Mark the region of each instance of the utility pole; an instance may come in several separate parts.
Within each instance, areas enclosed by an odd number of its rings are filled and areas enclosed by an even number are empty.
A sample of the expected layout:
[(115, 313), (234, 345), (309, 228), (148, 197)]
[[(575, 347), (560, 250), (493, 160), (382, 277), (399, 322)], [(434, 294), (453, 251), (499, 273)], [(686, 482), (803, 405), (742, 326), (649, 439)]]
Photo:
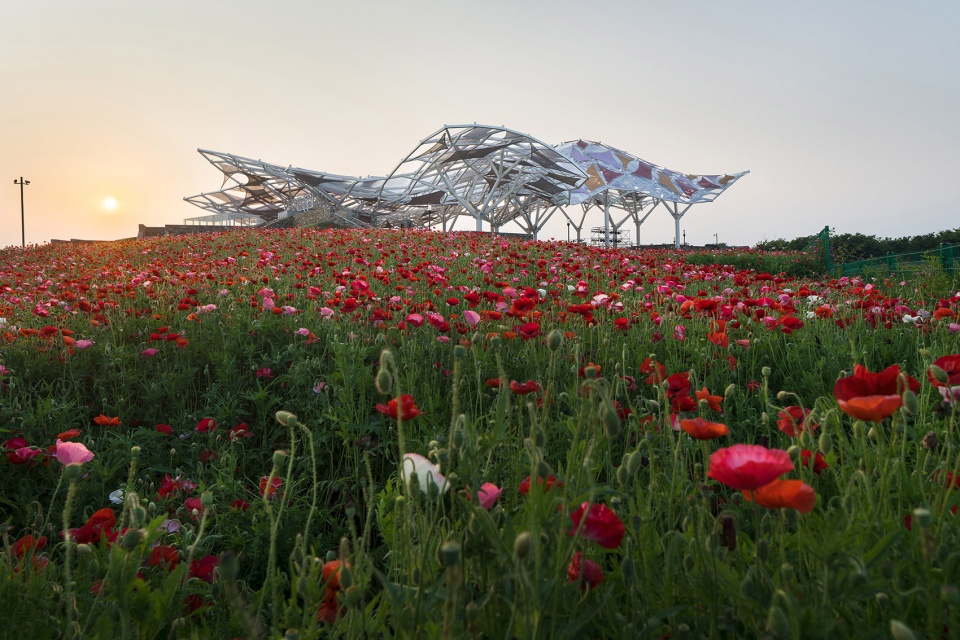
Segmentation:
[(14, 184), (20, 184), (21, 206), (21, 219), (22, 241), (22, 247), (25, 247), (25, 233), (24, 210), (24, 193), (23, 189), (25, 185), (29, 185), (30, 181), (25, 179), (21, 176), (19, 179), (14, 181)]

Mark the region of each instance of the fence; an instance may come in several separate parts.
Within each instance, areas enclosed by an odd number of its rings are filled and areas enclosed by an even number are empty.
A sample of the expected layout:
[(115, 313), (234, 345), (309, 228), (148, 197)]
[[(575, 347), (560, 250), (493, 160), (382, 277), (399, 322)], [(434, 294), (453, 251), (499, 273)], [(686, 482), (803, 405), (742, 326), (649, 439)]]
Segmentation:
[(946, 273), (954, 275), (960, 274), (960, 245), (948, 245), (942, 244), (938, 249), (898, 254), (889, 254), (885, 256), (846, 263), (838, 266), (840, 276), (850, 276), (863, 275), (865, 270), (878, 270), (890, 273), (901, 273), (916, 269), (925, 265), (931, 260), (938, 259), (940, 265)]

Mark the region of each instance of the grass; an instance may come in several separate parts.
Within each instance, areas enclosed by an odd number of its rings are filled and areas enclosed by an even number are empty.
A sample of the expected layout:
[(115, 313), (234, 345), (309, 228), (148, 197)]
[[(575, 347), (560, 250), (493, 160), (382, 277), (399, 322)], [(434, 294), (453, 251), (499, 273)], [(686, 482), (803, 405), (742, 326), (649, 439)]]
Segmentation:
[[(892, 629), (932, 638), (960, 628), (956, 514), (956, 412), (926, 377), (934, 360), (955, 353), (956, 293), (915, 284), (817, 277), (803, 255), (730, 254), (717, 263), (674, 252), (631, 253), (559, 243), (525, 243), (466, 234), (277, 230), (0, 252), (0, 432), (8, 459), (0, 465), (0, 517), (4, 524), (0, 596), (20, 636), (59, 637), (624, 637), (887, 637)], [(768, 509), (707, 476), (712, 453), (740, 442), (787, 451), (796, 463), (785, 477), (804, 481), (817, 495), (813, 510)], [(856, 420), (839, 409), (833, 388), (859, 364), (874, 372), (895, 364), (922, 383), (916, 398), (876, 424)], [(700, 442), (672, 428), (679, 404), (679, 419), (698, 417), (727, 425), (729, 436)], [(792, 438), (778, 428), (778, 412), (794, 404), (812, 410), (816, 430)], [(85, 445), (96, 457), (69, 471), (47, 451), (59, 436)], [(422, 455), (446, 481), (446, 490), (422, 473), (400, 475), (405, 453)], [(388, 401), (409, 393), (422, 414), (403, 420), (389, 417)], [(575, 514), (584, 503), (614, 516), (601, 524)], [(477, 493), (487, 482), (503, 491), (488, 510)], [(804, 449), (830, 466), (817, 472), (799, 462)], [(689, 388), (658, 383), (658, 363), (674, 382), (686, 377)], [(570, 579), (578, 564), (594, 587)], [(527, 395), (510, 381), (540, 387)], [(24, 536), (47, 538), (32, 549)]]

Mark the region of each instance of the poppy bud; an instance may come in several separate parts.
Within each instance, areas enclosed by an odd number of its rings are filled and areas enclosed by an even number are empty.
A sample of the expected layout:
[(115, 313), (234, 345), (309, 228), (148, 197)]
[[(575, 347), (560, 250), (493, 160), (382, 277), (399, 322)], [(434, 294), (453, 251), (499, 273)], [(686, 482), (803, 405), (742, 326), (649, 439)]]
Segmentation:
[(902, 396), (903, 405), (907, 412), (912, 415), (916, 415), (919, 410), (919, 401), (915, 393), (911, 389), (907, 388), (904, 392)]
[(545, 480), (549, 477), (551, 473), (551, 469), (548, 463), (543, 460), (539, 460), (536, 466), (536, 476), (540, 479)]
[(458, 565), (460, 558), (460, 545), (454, 541), (448, 540), (439, 547), (439, 553), (438, 553), (441, 564), (446, 567), (452, 567)]
[(206, 491), (201, 494), (201, 504), (205, 507), (209, 507), (213, 506), (214, 502), (212, 492)]
[(604, 426), (604, 430), (608, 438), (613, 439), (617, 437), (621, 431), (621, 421), (615, 410), (611, 407), (606, 405), (602, 405), (601, 410), (601, 416)]
[(934, 364), (930, 366), (929, 370), (934, 379), (940, 383), (944, 385), (948, 383), (948, 374), (940, 367)]
[(765, 629), (775, 636), (784, 638), (791, 637), (792, 633), (789, 619), (786, 613), (777, 605), (770, 606)]
[(827, 432), (823, 432), (819, 437), (818, 442), (819, 451), (824, 455), (828, 455), (832, 452), (833, 446), (833, 439), (831, 435)]
[(453, 434), (453, 443), (455, 448), (460, 449), (463, 447), (464, 441), (464, 437), (462, 429), (456, 429)]
[(387, 369), (383, 368), (378, 370), (375, 380), (375, 386), (378, 392), (385, 395), (391, 393), (393, 386), (393, 380), (391, 375)]
[(592, 380), (596, 379), (597, 375), (597, 370), (595, 366), (590, 365), (584, 368), (584, 377), (588, 380)]
[(617, 482), (622, 485), (624, 485), (630, 480), (630, 475), (626, 466), (622, 465), (617, 469), (616, 476)]
[(348, 564), (344, 562), (339, 569), (339, 582), (342, 589), (348, 588), (354, 584), (352, 572)]
[(891, 619), (890, 624), (890, 629), (891, 635), (894, 640), (916, 640), (917, 637), (909, 627), (903, 623), (895, 619)]
[(523, 531), (516, 536), (514, 543), (514, 555), (517, 560), (522, 560), (528, 556), (532, 548), (532, 543), (533, 539), (531, 534), (527, 531)]
[(876, 440), (878, 438), (879, 434), (875, 427), (871, 427), (868, 431), (867, 434), (868, 438), (872, 440)]
[(459, 344), (454, 347), (453, 351), (453, 355), (454, 359), (458, 361), (463, 359), (466, 354), (466, 348), (462, 345)]
[(501, 339), (499, 335), (495, 335), (490, 338), (490, 349), (495, 353), (500, 350), (501, 343)]
[(933, 522), (933, 517), (930, 511), (924, 508), (918, 508), (913, 510), (912, 514), (913, 518), (913, 522), (917, 523), (920, 526), (925, 529), (929, 528)]
[(930, 358), (932, 356), (931, 352), (928, 349), (924, 348), (919, 349), (919, 353), (922, 357), (926, 358)]
[(547, 339), (547, 343), (548, 349), (552, 352), (557, 351), (560, 347), (562, 343), (562, 334), (558, 329), (554, 329), (548, 334)]
[(786, 401), (789, 396), (789, 394), (785, 391), (782, 390), (777, 393), (777, 399), (782, 402)]
[(131, 450), (131, 456), (135, 459), (139, 457), (141, 451), (141, 447), (137, 446), (132, 446), (130, 452)]
[(344, 590), (342, 598), (344, 605), (351, 608), (355, 607), (360, 603), (361, 597), (360, 599), (361, 593), (359, 587), (356, 585), (352, 585)]
[(285, 461), (288, 456), (287, 452), (283, 450), (278, 450), (274, 452), (272, 459), (273, 466), (279, 466)]
[(76, 549), (79, 555), (86, 555), (91, 553), (92, 549), (89, 544), (83, 543), (77, 545)]
[(299, 630), (295, 628), (291, 628), (285, 631), (284, 640), (299, 640)]
[(771, 368), (768, 366), (763, 366), (761, 370), (762, 376), (766, 378), (769, 378), (771, 374)]
[(768, 413), (764, 411), (761, 415), (761, 423), (766, 427), (769, 423), (769, 418)]
[(736, 385), (734, 383), (730, 383), (726, 388), (724, 392), (724, 398), (728, 398), (733, 395), (736, 389)]
[(807, 430), (805, 430), (800, 433), (799, 440), (800, 444), (805, 447), (809, 448), (812, 444), (813, 440), (811, 433)]
[(124, 550), (131, 553), (140, 543), (142, 536), (139, 529), (131, 529), (123, 536), (121, 545)]
[(282, 425), (286, 426), (290, 428), (294, 428), (297, 423), (297, 416), (287, 411), (282, 410), (277, 412), (276, 412), (275, 416), (278, 422)]
[(132, 522), (134, 526), (138, 528), (143, 526), (144, 521), (146, 517), (146, 511), (142, 506), (138, 506), (133, 508), (131, 513), (132, 515)]
[(644, 459), (638, 450), (628, 456), (626, 464), (627, 469), (630, 476), (635, 476), (639, 472), (643, 465)]

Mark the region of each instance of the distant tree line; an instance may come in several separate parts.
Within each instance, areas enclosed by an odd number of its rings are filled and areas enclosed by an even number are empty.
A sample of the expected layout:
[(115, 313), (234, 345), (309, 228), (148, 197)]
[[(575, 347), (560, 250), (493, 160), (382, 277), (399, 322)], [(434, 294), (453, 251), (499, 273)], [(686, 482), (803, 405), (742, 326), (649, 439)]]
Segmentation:
[[(857, 234), (839, 234), (830, 236), (831, 261), (836, 264), (885, 256), (891, 253), (896, 254), (936, 250), (943, 244), (960, 244), (960, 228), (928, 234), (895, 238), (878, 238), (872, 235)], [(820, 249), (820, 240), (817, 234), (788, 240), (780, 239), (759, 242), (755, 248), (766, 251), (807, 251)]]

